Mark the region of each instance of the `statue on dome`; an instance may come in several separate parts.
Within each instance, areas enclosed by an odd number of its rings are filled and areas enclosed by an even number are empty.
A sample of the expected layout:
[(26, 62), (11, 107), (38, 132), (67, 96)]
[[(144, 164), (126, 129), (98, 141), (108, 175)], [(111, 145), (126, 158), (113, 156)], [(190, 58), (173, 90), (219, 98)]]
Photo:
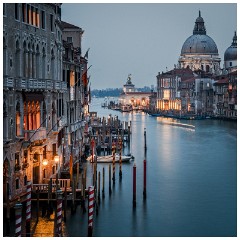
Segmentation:
[(131, 74), (128, 74), (127, 83), (127, 84), (131, 84)]

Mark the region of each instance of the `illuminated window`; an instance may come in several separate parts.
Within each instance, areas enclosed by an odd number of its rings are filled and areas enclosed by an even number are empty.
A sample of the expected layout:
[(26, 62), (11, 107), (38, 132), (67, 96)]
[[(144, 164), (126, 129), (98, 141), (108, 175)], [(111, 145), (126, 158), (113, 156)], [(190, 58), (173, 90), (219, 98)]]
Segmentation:
[(164, 92), (164, 97), (162, 98), (166, 99), (169, 99), (170, 97), (170, 90), (164, 90), (163, 94)]

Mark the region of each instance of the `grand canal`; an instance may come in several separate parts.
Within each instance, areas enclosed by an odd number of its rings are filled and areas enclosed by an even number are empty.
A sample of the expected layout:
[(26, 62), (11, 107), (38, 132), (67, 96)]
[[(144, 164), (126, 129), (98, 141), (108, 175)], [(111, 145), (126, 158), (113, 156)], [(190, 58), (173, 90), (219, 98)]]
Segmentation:
[[(93, 236), (105, 237), (160, 236), (236, 236), (237, 230), (237, 123), (215, 120), (185, 120), (178, 121), (168, 118), (155, 118), (142, 113), (123, 113), (101, 108), (102, 99), (93, 98), (89, 111), (97, 111), (99, 116), (117, 115), (122, 120), (132, 122), (132, 143), (130, 150), (135, 157), (134, 161), (123, 165), (123, 174), (122, 181), (119, 181), (117, 165), (116, 170), (116, 180), (110, 197), (108, 191), (108, 164), (98, 164), (98, 171), (102, 172), (104, 166), (106, 174), (105, 181), (105, 198), (101, 199), (98, 215), (94, 217), (94, 225)], [(66, 225), (66, 235), (75, 237), (80, 236), (87, 236), (87, 214), (83, 214), (79, 206), (75, 215), (69, 215)], [(147, 199), (143, 200), (143, 171), (144, 149), (144, 128), (146, 128), (147, 136)], [(132, 171), (134, 162), (137, 167), (137, 202), (135, 209), (132, 204)], [(88, 170), (90, 176), (92, 169), (89, 163)], [(89, 177), (87, 185), (91, 185), (91, 178)], [(172, 124), (173, 121), (180, 124)]]

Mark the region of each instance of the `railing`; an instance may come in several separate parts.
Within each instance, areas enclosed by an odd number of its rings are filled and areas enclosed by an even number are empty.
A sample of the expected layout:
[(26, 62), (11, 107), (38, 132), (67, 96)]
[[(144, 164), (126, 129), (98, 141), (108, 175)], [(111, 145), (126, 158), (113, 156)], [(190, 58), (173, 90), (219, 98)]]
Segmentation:
[[(68, 188), (70, 187), (70, 179), (58, 179), (58, 181), (59, 187), (65, 189), (65, 187)], [(54, 185), (56, 185), (56, 179), (52, 179), (53, 186)]]
[(34, 141), (46, 139), (46, 128), (41, 127), (41, 128), (38, 129), (38, 131), (34, 130), (26, 130), (24, 131), (24, 135), (25, 141), (29, 141), (34, 142)]
[[(48, 184), (44, 183), (46, 184), (33, 184), (32, 187), (33, 192), (36, 192), (38, 190), (40, 192), (48, 192)], [(58, 179), (58, 183), (60, 188), (61, 188), (63, 192), (65, 188), (70, 188), (70, 179)], [(56, 179), (52, 179), (52, 191), (55, 192), (56, 190)]]
[(38, 79), (18, 78), (14, 78), (4, 77), (3, 82), (3, 87), (6, 88), (14, 88), (14, 87), (18, 90), (26, 89), (35, 90), (58, 90), (62, 90), (66, 91), (67, 89), (67, 84), (66, 82), (58, 81), (50, 79)]
[(32, 191), (35, 192), (38, 190), (40, 192), (47, 192), (48, 190), (48, 184), (33, 184), (32, 187)]
[(12, 87), (13, 89), (14, 85), (14, 81), (13, 78), (9, 78), (5, 77), (3, 83), (3, 87), (5, 88)]

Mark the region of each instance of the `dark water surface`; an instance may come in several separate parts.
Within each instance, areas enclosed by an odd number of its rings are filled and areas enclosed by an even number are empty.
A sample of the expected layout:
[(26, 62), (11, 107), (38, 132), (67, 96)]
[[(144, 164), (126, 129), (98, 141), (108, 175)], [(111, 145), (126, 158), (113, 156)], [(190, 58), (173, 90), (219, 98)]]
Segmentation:
[[(93, 98), (90, 111), (98, 111), (98, 116), (118, 115), (121, 120), (132, 121), (132, 145), (130, 150), (135, 157), (134, 161), (123, 165), (122, 169), (123, 173), (122, 182), (119, 181), (119, 169), (116, 165), (116, 180), (110, 197), (108, 190), (108, 164), (98, 164), (98, 171), (102, 172), (102, 168), (105, 167), (105, 199), (101, 199), (98, 216), (94, 215), (94, 224), (93, 237), (113, 237), (168, 236), (172, 237), (177, 236), (236, 236), (237, 232), (237, 124), (232, 122), (213, 120), (176, 120), (159, 117), (155, 118), (142, 113), (123, 113), (101, 108), (102, 99)], [(87, 236), (87, 213), (83, 214), (79, 206), (76, 214), (68, 217), (66, 225), (66, 232), (69, 237)], [(144, 127), (147, 132), (147, 199), (143, 200), (143, 171), (144, 149)], [(132, 170), (134, 162), (137, 167), (137, 202), (135, 209), (132, 205)], [(88, 164), (89, 177), (87, 183), (88, 187), (92, 183), (91, 178), (92, 166)], [(170, 122), (179, 122), (179, 125), (174, 125)], [(180, 123), (194, 126), (182, 125)]]

